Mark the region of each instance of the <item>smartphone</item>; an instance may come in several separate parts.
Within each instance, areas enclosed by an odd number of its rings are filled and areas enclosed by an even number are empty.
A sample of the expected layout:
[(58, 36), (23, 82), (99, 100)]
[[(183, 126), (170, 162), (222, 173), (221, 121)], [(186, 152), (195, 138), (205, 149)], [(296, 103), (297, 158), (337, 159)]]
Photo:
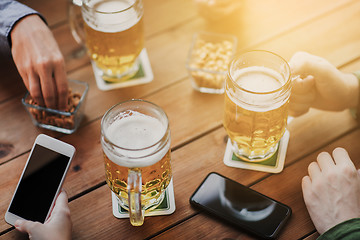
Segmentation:
[(291, 208), (281, 203), (262, 194), (228, 178), (212, 171), (205, 179), (192, 195), (190, 198), (191, 205), (201, 209), (228, 222), (237, 227), (243, 229), (264, 239), (272, 239), (276, 238), (279, 232), (291, 215)]
[(6, 222), (12, 225), (19, 219), (29, 220), (44, 223), (49, 216), (56, 199), (56, 198), (60, 191), (67, 172), (76, 149), (71, 145), (43, 134), (37, 135), (37, 137), (33, 145), (25, 166), (5, 216)]

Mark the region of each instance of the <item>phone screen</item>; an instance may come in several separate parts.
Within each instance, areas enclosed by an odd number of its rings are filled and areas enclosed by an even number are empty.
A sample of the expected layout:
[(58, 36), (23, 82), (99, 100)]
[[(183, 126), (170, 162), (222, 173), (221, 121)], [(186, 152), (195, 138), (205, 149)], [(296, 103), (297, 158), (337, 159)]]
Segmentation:
[(210, 173), (200, 186), (191, 197), (190, 202), (194, 205), (200, 207), (209, 212), (229, 221), (262, 237), (269, 238), (274, 238), (285, 221), (291, 214), (291, 209), (287, 206), (272, 199), (249, 188), (216, 173)]
[(37, 144), (33, 148), (32, 154), (27, 165), (12, 202), (9, 208), (9, 212), (28, 220), (37, 221), (43, 223), (46, 219), (48, 213), (62, 179), (65, 171), (70, 160), (70, 157), (61, 154)]

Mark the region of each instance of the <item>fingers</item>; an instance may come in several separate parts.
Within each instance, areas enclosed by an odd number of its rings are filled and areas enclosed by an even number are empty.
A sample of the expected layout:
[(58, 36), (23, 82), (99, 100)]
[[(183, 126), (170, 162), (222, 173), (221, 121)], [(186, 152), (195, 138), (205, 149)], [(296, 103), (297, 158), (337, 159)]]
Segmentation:
[(353, 168), (355, 168), (354, 164), (351, 160), (349, 156), (347, 151), (344, 149), (339, 147), (339, 148), (334, 149), (333, 153), (334, 160), (337, 165), (345, 165), (349, 166)]
[(295, 116), (299, 116), (308, 112), (310, 107), (311, 107), (316, 95), (315, 92), (315, 88), (314, 77), (312, 76), (307, 76), (306, 78), (302, 79), (299, 77), (294, 78), (292, 90), (290, 99), (289, 110), (290, 115)]
[(65, 191), (61, 191), (61, 192), (58, 196), (51, 214), (51, 218), (55, 215), (65, 215), (65, 217), (70, 216), (70, 210), (68, 204), (68, 199), (67, 195)]
[(311, 180), (313, 181), (317, 178), (316, 177), (320, 175), (321, 171), (319, 166), (317, 162), (313, 162), (309, 164), (308, 169), (308, 173)]
[(310, 108), (310, 105), (306, 103), (297, 103), (290, 100), (289, 107), (289, 115), (296, 117), (304, 114), (308, 112)]
[(66, 110), (67, 105), (68, 93), (68, 85), (66, 76), (65, 71), (65, 69), (63, 61), (59, 60), (60, 61), (56, 64), (54, 74), (57, 92), (58, 99), (58, 103), (57, 103), (59, 110)]
[(37, 71), (28, 73), (28, 89), (31, 95), (35, 102), (42, 106), (53, 109), (65, 110), (67, 106), (68, 85), (66, 76), (63, 64), (59, 63), (54, 64), (51, 62), (44, 62), (42, 63), (37, 63)]
[(21, 232), (26, 233), (28, 233), (30, 236), (32, 232), (39, 228), (41, 224), (38, 222), (29, 221), (25, 220), (17, 220), (15, 223), (15, 228)]
[(68, 197), (65, 191), (64, 190), (62, 191), (61, 192), (57, 198), (54, 209), (56, 208), (65, 209), (63, 208), (68, 208)]
[[(329, 171), (338, 165), (350, 166), (351, 168), (355, 169), (355, 165), (354, 164), (351, 160), (346, 150), (342, 148), (336, 148), (333, 152), (333, 158), (329, 153), (325, 152), (321, 152), (317, 157), (317, 162), (313, 162), (309, 164), (308, 168), (308, 172), (310, 180), (312, 181), (318, 177), (323, 172), (325, 173)], [(356, 170), (360, 176), (360, 169)]]
[(55, 83), (53, 77), (53, 68), (52, 63), (46, 60), (42, 63), (41, 61), (37, 63), (38, 72), (40, 80), (43, 99), (46, 107), (49, 108), (56, 109), (57, 107), (57, 91)]
[(292, 93), (299, 94), (307, 94), (314, 89), (315, 85), (314, 77), (311, 75), (309, 75), (304, 78), (303, 79), (299, 77), (294, 78), (292, 82), (293, 84)]
[(334, 161), (329, 153), (325, 152), (323, 152), (318, 155), (317, 160), (319, 167), (322, 172), (328, 171), (335, 165)]
[(304, 70), (305, 69), (306, 69), (307, 62), (311, 55), (309, 53), (300, 51), (301, 52), (296, 52), (292, 57), (289, 62), (290, 67), (293, 75), (301, 75), (305, 73)]
[(302, 180), (302, 189), (304, 196), (308, 194), (308, 191), (311, 187), (311, 180), (309, 176), (304, 176)]
[(34, 101), (40, 105), (41, 106), (45, 106), (45, 102), (44, 102), (41, 89), (40, 80), (38, 76), (34, 72), (30, 72), (27, 76), (28, 76), (28, 80), (27, 78), (28, 84), (28, 89), (30, 94)]

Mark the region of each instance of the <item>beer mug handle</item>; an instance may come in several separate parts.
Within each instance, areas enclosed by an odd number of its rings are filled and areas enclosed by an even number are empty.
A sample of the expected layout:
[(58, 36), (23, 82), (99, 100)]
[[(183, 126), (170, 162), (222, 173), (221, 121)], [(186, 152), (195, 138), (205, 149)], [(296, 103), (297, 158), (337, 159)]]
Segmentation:
[(84, 25), (80, 10), (81, 10), (82, 4), (82, 0), (68, 0), (68, 19), (72, 35), (75, 40), (79, 45), (84, 46), (85, 44), (85, 37)]
[(128, 170), (128, 193), (129, 213), (130, 221), (133, 226), (140, 226), (143, 224), (144, 220), (144, 211), (142, 210), (141, 201), (142, 181), (141, 170), (138, 168), (132, 168)]

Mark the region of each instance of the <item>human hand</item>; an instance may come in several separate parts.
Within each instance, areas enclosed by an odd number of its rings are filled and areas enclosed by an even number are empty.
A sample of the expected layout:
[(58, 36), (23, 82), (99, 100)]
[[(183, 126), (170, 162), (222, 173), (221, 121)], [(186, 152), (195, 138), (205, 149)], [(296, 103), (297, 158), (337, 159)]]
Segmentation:
[(322, 110), (339, 111), (349, 108), (356, 107), (358, 103), (359, 85), (357, 78), (352, 73), (344, 73), (339, 70), (333, 65), (323, 58), (304, 52), (296, 52), (289, 62), (292, 73), (294, 77), (292, 91), (290, 99), (290, 115), (297, 116), (307, 113), (311, 106)]
[(70, 215), (70, 211), (68, 205), (68, 199), (66, 194), (63, 190), (57, 198), (55, 205), (48, 220), (43, 224), (36, 222), (24, 220), (17, 220), (15, 223), (15, 228), (21, 232), (28, 233), (29, 239), (38, 240), (45, 240), (49, 239), (58, 240), (70, 240), (71, 238), (72, 225)]
[(68, 85), (65, 70), (64, 60), (56, 41), (53, 36), (50, 30), (38, 15), (29, 15), (20, 20), (14, 27), (11, 32), (12, 52), (13, 59), (26, 87), (30, 93), (31, 97), (40, 105), (55, 109), (65, 110), (67, 105)]
[(349, 219), (360, 217), (360, 173), (356, 169), (346, 150), (342, 148), (337, 148), (332, 152), (333, 158), (329, 153), (323, 152), (318, 155), (317, 162), (312, 162), (308, 168), (308, 176), (305, 176), (302, 180), (302, 187), (304, 200), (311, 218), (318, 232), (321, 234), (338, 224)]

